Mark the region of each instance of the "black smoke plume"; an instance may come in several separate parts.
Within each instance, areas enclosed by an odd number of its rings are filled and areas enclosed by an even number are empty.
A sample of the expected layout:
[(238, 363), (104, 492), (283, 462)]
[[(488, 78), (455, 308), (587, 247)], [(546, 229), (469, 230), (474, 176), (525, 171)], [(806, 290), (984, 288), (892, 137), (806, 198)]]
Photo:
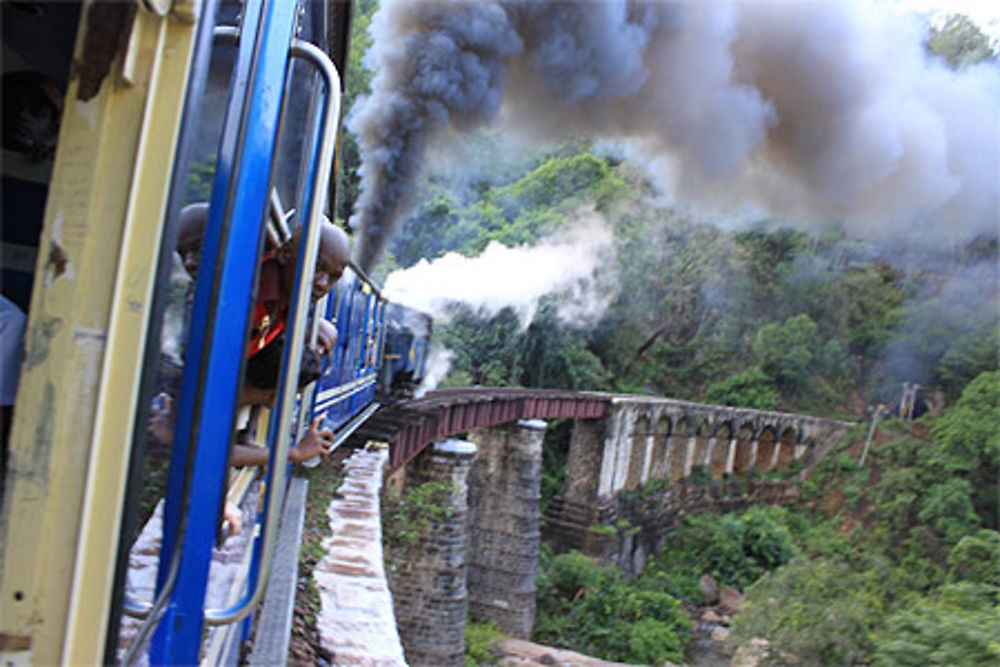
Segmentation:
[(693, 2), (536, 2), (528, 1), (424, 2), (385, 0), (372, 22), (373, 48), (368, 57), (376, 73), (372, 94), (359, 105), (349, 122), (361, 145), (363, 191), (355, 211), (355, 226), (360, 225), (359, 263), (370, 269), (410, 200), (426, 148), (448, 128), (464, 129), (499, 120), (508, 130), (547, 142), (578, 136), (617, 141), (647, 164), (667, 197), (722, 215), (748, 213), (772, 214), (816, 227), (840, 227), (856, 235), (885, 240), (903, 234), (933, 243), (958, 243), (980, 233), (995, 234), (1000, 206), (1000, 73), (993, 63), (954, 72), (922, 51), (925, 27), (917, 20), (871, 4), (818, 1), (771, 3), (728, 0)]

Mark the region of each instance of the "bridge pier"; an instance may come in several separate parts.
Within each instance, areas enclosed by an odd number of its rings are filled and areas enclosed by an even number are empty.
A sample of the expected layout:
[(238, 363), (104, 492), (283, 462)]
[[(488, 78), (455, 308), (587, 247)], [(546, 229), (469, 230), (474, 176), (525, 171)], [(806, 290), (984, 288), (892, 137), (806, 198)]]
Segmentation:
[(782, 444), (780, 441), (776, 441), (771, 456), (768, 466), (768, 470), (778, 468), (778, 465)]
[(473, 431), (470, 436), (479, 452), (469, 474), (469, 497), (468, 588), (470, 617), (476, 621), (493, 621), (502, 632), (518, 638), (528, 638), (534, 623), (537, 565), (540, 542), (539, 511), (542, 453), (546, 422), (539, 420), (524, 420), (511, 424)]
[(738, 436), (734, 432), (729, 442), (725, 466), (725, 475), (732, 476), (734, 472), (734, 467), (738, 441)]
[(468, 476), (477, 447), (469, 442), (450, 440), (436, 443), (416, 457), (407, 467), (405, 484), (407, 488), (430, 482), (445, 484), (444, 501), (450, 515), (445, 520), (432, 524), (425, 535), (401, 554), (392, 554), (403, 563), (391, 576), (391, 585), (397, 622), (407, 662), (411, 665), (450, 666), (463, 666), (467, 600), (466, 556)]

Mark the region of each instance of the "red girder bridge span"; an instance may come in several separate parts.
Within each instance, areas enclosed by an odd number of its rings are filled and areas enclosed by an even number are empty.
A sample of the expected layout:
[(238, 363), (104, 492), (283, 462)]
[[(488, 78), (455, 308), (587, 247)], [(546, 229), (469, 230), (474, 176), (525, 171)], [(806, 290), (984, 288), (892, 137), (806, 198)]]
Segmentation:
[(614, 395), (595, 392), (577, 392), (562, 390), (478, 387), (463, 387), (430, 392), (422, 398), (383, 406), (357, 430), (351, 440), (356, 444), (362, 444), (370, 439), (391, 444), (390, 465), (392, 472), (400, 469), (429, 444), (458, 434), (524, 419), (596, 419), (606, 417)]

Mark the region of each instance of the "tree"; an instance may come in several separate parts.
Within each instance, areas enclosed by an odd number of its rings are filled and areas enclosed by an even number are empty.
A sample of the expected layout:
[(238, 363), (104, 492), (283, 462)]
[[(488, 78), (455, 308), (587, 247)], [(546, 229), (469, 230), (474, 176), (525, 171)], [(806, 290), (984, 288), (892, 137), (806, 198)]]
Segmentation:
[(765, 576), (747, 593), (747, 605), (733, 620), (732, 633), (727, 643), (734, 648), (754, 637), (767, 637), (771, 643), (771, 654), (790, 664), (823, 665), (865, 664), (871, 649), (872, 632), (882, 619), (886, 601), (882, 582), (886, 576), (884, 562), (874, 560), (861, 569), (841, 560), (827, 558), (811, 560), (797, 558), (785, 566)]
[(503, 309), (490, 318), (464, 305), (457, 305), (452, 308), (452, 318), (443, 328), (443, 341), (446, 347), (455, 352), (453, 367), (456, 371), (466, 371), (472, 384), (492, 386), (517, 386), (522, 373), (521, 362), (521, 348), (520, 321), (516, 313), (510, 308)]
[(996, 498), (996, 471), (1000, 465), (1000, 431), (996, 428), (1000, 420), (1000, 371), (989, 371), (981, 374), (966, 387), (957, 403), (939, 418), (933, 427), (932, 433), (938, 452), (935, 462), (937, 469), (951, 475), (961, 475), (971, 483), (972, 503), (984, 524), (993, 526), (997, 525), (998, 513)]
[(536, 641), (565, 646), (605, 659), (648, 664), (662, 664), (665, 660), (682, 661), (690, 632), (690, 621), (680, 602), (665, 592), (636, 587), (624, 582), (621, 572), (615, 566), (599, 565), (592, 559), (576, 551), (557, 556), (541, 572), (538, 581), (538, 613), (532, 637)]
[[(370, 92), (370, 86), (374, 73), (364, 66), (364, 55), (371, 46), (372, 40), (368, 32), (372, 16), (378, 8), (378, 0), (358, 0), (352, 21), (347, 71), (345, 75), (345, 88), (343, 102), (343, 108), (348, 114), (357, 100)], [(351, 131), (345, 131), (342, 136), (339, 161), (340, 167), (337, 177), (337, 191), (336, 216), (344, 220), (349, 218), (356, 200), (360, 192), (360, 177), (358, 170), (360, 163), (360, 155), (356, 139)]]
[(817, 325), (808, 315), (801, 314), (787, 320), (784, 324), (770, 323), (762, 327), (757, 333), (752, 345), (752, 350), (763, 372), (774, 379), (781, 387), (793, 390), (805, 388), (810, 379), (810, 375), (820, 344)]
[(780, 403), (780, 395), (775, 387), (772, 378), (759, 370), (750, 370), (713, 383), (709, 385), (704, 397), (705, 401), (709, 403), (750, 408), (761, 410), (776, 410)]
[(948, 563), (952, 573), (956, 578), (995, 587), (1000, 591), (1000, 533), (995, 530), (981, 529), (976, 532), (962, 538), (949, 554)]
[(940, 26), (936, 26), (931, 29), (930, 36), (926, 46), (928, 52), (941, 58), (953, 69), (957, 70), (973, 64), (997, 60), (997, 54), (994, 46), (989, 39), (969, 17), (961, 14), (953, 14)]
[(926, 665), (987, 665), (1000, 663), (1000, 610), (995, 605), (995, 589), (967, 584), (945, 587), (931, 599), (921, 601), (889, 618), (885, 632), (880, 634), (876, 642), (875, 664), (896, 667), (922, 667)]
[(542, 304), (523, 337), (521, 363), (523, 369), (521, 384), (527, 387), (547, 387), (577, 390), (598, 390), (606, 386), (607, 374), (597, 356), (589, 350), (582, 334), (569, 329), (558, 321), (556, 304), (549, 302)]

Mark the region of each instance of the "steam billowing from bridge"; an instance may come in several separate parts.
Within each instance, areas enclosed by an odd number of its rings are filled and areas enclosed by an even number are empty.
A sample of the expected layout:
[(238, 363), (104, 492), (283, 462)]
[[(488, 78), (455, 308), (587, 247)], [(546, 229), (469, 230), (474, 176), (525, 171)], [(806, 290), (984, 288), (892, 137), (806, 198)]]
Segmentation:
[(425, 150), (444, 132), (501, 120), (512, 131), (547, 141), (583, 136), (613, 140), (647, 163), (667, 197), (722, 214), (753, 212), (806, 221), (811, 226), (839, 226), (868, 237), (921, 236), (934, 243), (962, 240), (997, 228), (1000, 163), (1000, 74), (994, 65), (975, 66), (956, 73), (923, 55), (924, 27), (885, 8), (852, 2), (734, 2), (643, 3), (623, 1), (547, 3), (523, 1), (427, 2), (385, 0), (372, 22), (374, 47), (368, 58), (377, 72), (371, 93), (348, 121), (360, 140), (362, 187), (353, 222), (362, 229), (358, 261), (367, 269), (374, 263), (399, 216), (407, 209)]

